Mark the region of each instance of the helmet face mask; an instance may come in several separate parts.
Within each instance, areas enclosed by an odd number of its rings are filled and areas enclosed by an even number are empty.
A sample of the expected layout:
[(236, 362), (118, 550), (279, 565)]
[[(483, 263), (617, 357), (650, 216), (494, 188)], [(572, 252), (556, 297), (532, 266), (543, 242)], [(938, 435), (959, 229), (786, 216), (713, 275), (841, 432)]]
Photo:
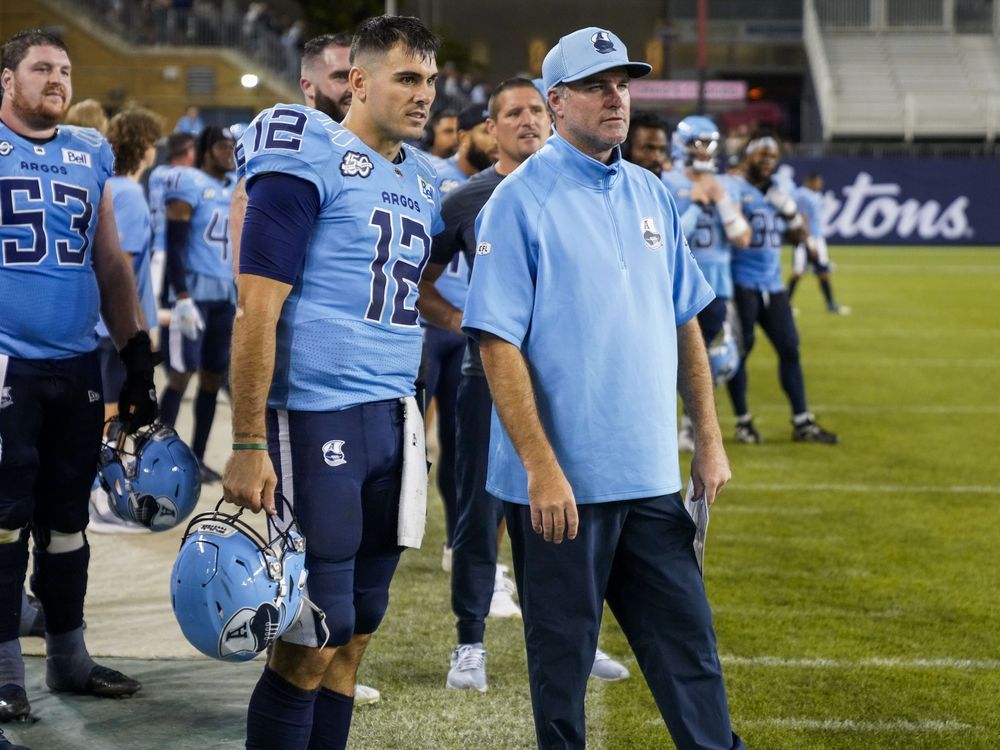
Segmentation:
[(719, 151), (721, 137), (717, 127), (711, 119), (703, 116), (687, 116), (679, 122), (671, 138), (671, 156), (674, 161), (698, 172), (713, 173), (717, 171), (716, 161)]
[(187, 640), (206, 656), (225, 661), (248, 661), (264, 651), (296, 621), (305, 602), (304, 591), (307, 574), (305, 567), (305, 541), (294, 522), (282, 531), (272, 517), (268, 517), (273, 539), (269, 542), (241, 518), (242, 509), (232, 515), (221, 512), (221, 501), (213, 512), (198, 514), (188, 525), (171, 576), (171, 598), (175, 616)]
[(121, 519), (139, 524), (154, 531), (163, 531), (175, 527), (193, 511), (199, 499), (201, 487), (200, 468), (194, 455), (173, 429), (156, 423), (132, 435), (125, 435), (118, 421), (113, 419), (99, 456), (99, 478), (103, 488), (109, 493), (112, 509)]

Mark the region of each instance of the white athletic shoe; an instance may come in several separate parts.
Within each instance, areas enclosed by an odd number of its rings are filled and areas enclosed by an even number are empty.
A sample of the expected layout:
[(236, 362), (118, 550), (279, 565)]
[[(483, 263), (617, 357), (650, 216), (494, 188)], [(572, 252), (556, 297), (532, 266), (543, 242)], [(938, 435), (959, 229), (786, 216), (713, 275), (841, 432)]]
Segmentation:
[(122, 519), (112, 510), (110, 496), (96, 480), (90, 492), (89, 509), (90, 520), (88, 526), (88, 530), (97, 533), (109, 534), (124, 533), (132, 534), (139, 533), (151, 533), (150, 529), (140, 524)]
[(379, 690), (362, 684), (356, 684), (354, 696), (354, 705), (358, 706), (374, 704), (379, 702), (381, 697)]
[(682, 415), (681, 420), (681, 424), (677, 439), (679, 452), (693, 453), (695, 449), (694, 435), (693, 430), (693, 425), (690, 419), (687, 415)]
[(489, 617), (500, 618), (521, 618), (522, 614), (520, 609), (513, 597), (516, 593), (516, 583), (506, 575), (507, 566), (497, 565), (495, 576), (495, 586), (490, 605)]
[(452, 689), (470, 689), (485, 693), (488, 689), (486, 673), (486, 651), (481, 642), (472, 644), (460, 644), (454, 650), (451, 656), (450, 667), (447, 677), (446, 686)]
[(441, 566), (443, 571), (449, 573), (452, 571), (452, 562), (453, 548), (444, 543), (442, 549), (442, 553)]
[(591, 677), (606, 681), (617, 681), (627, 679), (630, 675), (628, 669), (623, 665), (598, 648), (595, 654), (595, 658), (591, 672)]

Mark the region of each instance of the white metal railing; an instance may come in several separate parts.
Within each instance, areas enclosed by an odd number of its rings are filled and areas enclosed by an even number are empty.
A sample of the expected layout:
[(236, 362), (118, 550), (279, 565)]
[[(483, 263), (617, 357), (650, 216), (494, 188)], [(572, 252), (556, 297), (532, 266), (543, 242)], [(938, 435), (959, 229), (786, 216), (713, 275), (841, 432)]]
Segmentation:
[(815, 6), (815, 0), (804, 0), (803, 15), (803, 40), (809, 62), (819, 110), (823, 139), (830, 140), (836, 113), (836, 105), (833, 79), (826, 54)]
[(818, 18), (823, 30), (868, 31), (932, 31), (972, 33), (990, 33), (1000, 38), (1000, 0), (816, 0), (815, 7)]
[(947, 104), (942, 105), (940, 94), (929, 92), (920, 92), (906, 91), (903, 96), (903, 138), (906, 143), (912, 143), (917, 136), (941, 136), (948, 130), (954, 135), (983, 135), (987, 143), (991, 144), (995, 142), (1000, 131), (1000, 95), (993, 93), (982, 94), (982, 106), (977, 108), (981, 117), (963, 117), (950, 123), (932, 119), (933, 115), (942, 111), (942, 106), (947, 110)]

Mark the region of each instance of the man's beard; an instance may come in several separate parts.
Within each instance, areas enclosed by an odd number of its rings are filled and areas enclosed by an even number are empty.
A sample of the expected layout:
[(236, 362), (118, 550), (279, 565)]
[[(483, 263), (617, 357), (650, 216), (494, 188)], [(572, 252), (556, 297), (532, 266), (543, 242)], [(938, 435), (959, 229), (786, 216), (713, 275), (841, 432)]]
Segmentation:
[(339, 100), (334, 100), (326, 96), (317, 90), (314, 97), (314, 108), (322, 112), (338, 123), (344, 119), (350, 106), (350, 96), (346, 95)]
[(468, 151), (466, 155), (467, 160), (477, 171), (481, 171), (490, 167), (495, 162), (488, 153), (478, 148), (475, 142), (470, 142)]
[[(11, 105), (18, 117), (29, 127), (34, 130), (47, 130), (55, 127), (61, 122), (68, 108), (68, 103), (65, 90), (60, 87), (47, 89), (40, 103), (34, 106), (30, 105), (15, 87), (11, 97)], [(55, 90), (64, 95), (62, 110), (58, 111), (46, 106), (45, 96)]]

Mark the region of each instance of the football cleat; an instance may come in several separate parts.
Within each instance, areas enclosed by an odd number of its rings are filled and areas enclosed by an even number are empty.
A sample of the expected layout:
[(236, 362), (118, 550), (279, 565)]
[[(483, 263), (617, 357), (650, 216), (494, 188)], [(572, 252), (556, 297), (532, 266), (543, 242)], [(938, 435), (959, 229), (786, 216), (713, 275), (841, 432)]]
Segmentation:
[(630, 675), (628, 669), (622, 664), (598, 648), (595, 653), (595, 657), (590, 676), (605, 681), (617, 681), (627, 679)]
[(129, 698), (141, 689), (141, 683), (114, 669), (95, 664), (83, 685), (60, 682), (55, 676), (47, 671), (46, 682), (49, 688), (58, 692), (63, 692), (107, 698)]
[[(116, 419), (111, 421), (107, 439), (104, 443), (99, 457), (98, 476), (102, 489), (108, 493), (111, 509), (118, 517), (154, 531), (163, 531), (177, 526), (194, 510), (200, 496), (201, 484), (197, 459), (173, 429), (156, 423), (127, 437)], [(94, 511), (100, 513), (100, 498), (95, 498)]]
[(452, 571), (453, 548), (444, 543), (442, 547), (442, 553), (441, 566), (443, 571), (449, 573)]
[(473, 644), (460, 644), (454, 650), (451, 657), (451, 665), (447, 677), (446, 686), (451, 689), (470, 689), (485, 693), (488, 689), (486, 671), (486, 651), (481, 642)]
[(31, 750), (23, 745), (15, 744), (6, 737), (2, 729), (0, 729), (0, 750)]
[(379, 702), (381, 698), (380, 691), (372, 687), (356, 683), (354, 695), (354, 705), (357, 706), (374, 704)]
[(681, 426), (677, 438), (678, 449), (680, 452), (693, 453), (695, 449), (695, 445), (693, 427), (691, 420), (687, 415), (682, 415), (681, 420)]
[[(293, 517), (283, 530), (273, 516), (267, 516), (272, 538), (269, 542), (241, 518), (243, 508), (232, 515), (221, 512), (221, 500), (215, 510), (195, 516), (187, 527), (171, 575), (171, 597), (174, 614), (186, 639), (202, 653), (216, 659), (233, 662), (250, 660), (265, 650), (296, 621), (305, 602), (303, 594), (307, 573), (305, 566), (305, 542)], [(283, 513), (291, 515), (291, 509), (279, 495), (284, 504)]]
[(14, 684), (8, 684), (0, 687), (0, 722), (21, 721), (27, 719), (30, 713), (30, 705), (24, 687)]
[(751, 418), (747, 418), (736, 422), (735, 438), (738, 442), (746, 444), (757, 444), (761, 443), (761, 437), (755, 427)]
[(506, 566), (497, 565), (495, 576), (495, 586), (490, 605), (489, 616), (496, 618), (520, 618), (522, 614), (520, 609), (512, 597), (516, 594), (516, 585), (506, 574)]
[(827, 306), (827, 311), (832, 314), (847, 315), (851, 314), (851, 308), (847, 306), (834, 303)]
[(799, 424), (793, 424), (793, 429), (792, 438), (794, 442), (804, 442), (826, 444), (836, 444), (840, 441), (836, 434), (826, 430), (819, 426), (811, 414), (807, 420)]

